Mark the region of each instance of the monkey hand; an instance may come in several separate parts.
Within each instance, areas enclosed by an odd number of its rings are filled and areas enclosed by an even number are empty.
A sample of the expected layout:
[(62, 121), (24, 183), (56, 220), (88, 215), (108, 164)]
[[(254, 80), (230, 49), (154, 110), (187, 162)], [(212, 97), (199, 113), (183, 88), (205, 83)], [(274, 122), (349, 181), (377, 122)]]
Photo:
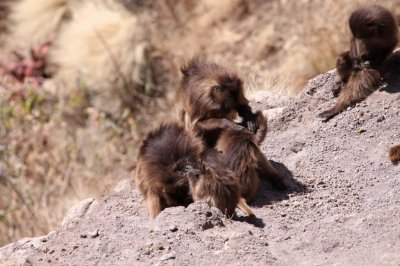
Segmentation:
[(333, 113), (330, 109), (328, 110), (327, 110), (318, 114), (318, 117), (322, 119), (323, 122), (327, 122), (328, 121), (336, 115), (336, 113)]
[(239, 124), (246, 128), (250, 131), (255, 134), (259, 128), (259, 123), (257, 119), (257, 116), (258, 115), (250, 113), (252, 114), (248, 114), (245, 116), (243, 116), (243, 121)]
[(245, 127), (249, 129), (249, 131), (253, 132), (251, 133), (256, 133), (259, 127), (258, 121), (256, 120), (252, 121), (245, 121), (246, 123)]
[(233, 123), (235, 124), (229, 127), (233, 130), (240, 131), (244, 131), (248, 130), (247, 127), (246, 127), (241, 123)]
[(343, 83), (345, 82), (339, 81), (337, 82), (335, 82), (337, 83), (333, 86), (332, 91), (334, 97), (338, 97), (345, 84)]

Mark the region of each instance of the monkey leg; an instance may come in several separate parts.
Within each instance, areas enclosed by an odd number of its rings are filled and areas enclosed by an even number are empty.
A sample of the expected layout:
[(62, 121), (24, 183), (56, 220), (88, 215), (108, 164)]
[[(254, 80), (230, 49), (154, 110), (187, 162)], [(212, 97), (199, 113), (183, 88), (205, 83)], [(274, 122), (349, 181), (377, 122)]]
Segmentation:
[(234, 122), (224, 118), (209, 118), (211, 119), (200, 120), (202, 121), (197, 121), (195, 124), (195, 129), (203, 132), (218, 129), (229, 129), (239, 131), (247, 130), (243, 126), (239, 125)]
[(246, 216), (255, 217), (256, 217), (256, 216), (252, 210), (247, 204), (246, 200), (242, 197), (241, 197), (238, 202), (237, 206)]
[(266, 177), (270, 182), (273, 187), (279, 190), (285, 190), (286, 186), (284, 182), (284, 176), (280, 173), (278, 171), (272, 164), (271, 162), (266, 159), (264, 155), (261, 154), (257, 157), (262, 157), (258, 159), (259, 163), (260, 174)]
[(332, 90), (334, 96), (337, 97), (340, 93), (341, 91), (344, 87), (350, 76), (351, 75), (353, 62), (350, 56), (350, 50), (339, 55), (338, 60), (337, 58), (336, 66), (338, 77), (338, 78)]
[(149, 214), (149, 217), (153, 219), (162, 211), (161, 201), (160, 197), (156, 194), (150, 191), (147, 193), (147, 197), (146, 197)]
[(378, 71), (371, 69), (363, 69), (363, 70), (355, 72), (350, 78), (345, 88), (341, 92), (335, 105), (331, 108), (319, 114), (319, 117), (323, 118), (325, 122), (330, 119), (350, 106), (355, 104), (363, 100), (375, 91), (382, 84), (382, 80)]

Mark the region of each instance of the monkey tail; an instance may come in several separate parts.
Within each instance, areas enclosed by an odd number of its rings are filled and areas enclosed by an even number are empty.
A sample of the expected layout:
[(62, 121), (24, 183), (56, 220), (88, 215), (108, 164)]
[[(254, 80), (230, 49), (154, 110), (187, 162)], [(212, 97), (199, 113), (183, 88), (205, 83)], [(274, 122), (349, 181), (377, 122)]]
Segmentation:
[(382, 79), (378, 71), (371, 69), (363, 69), (356, 72), (351, 75), (346, 87), (342, 90), (334, 107), (319, 114), (319, 117), (323, 118), (327, 121), (348, 107), (357, 103), (365, 99), (382, 85)]

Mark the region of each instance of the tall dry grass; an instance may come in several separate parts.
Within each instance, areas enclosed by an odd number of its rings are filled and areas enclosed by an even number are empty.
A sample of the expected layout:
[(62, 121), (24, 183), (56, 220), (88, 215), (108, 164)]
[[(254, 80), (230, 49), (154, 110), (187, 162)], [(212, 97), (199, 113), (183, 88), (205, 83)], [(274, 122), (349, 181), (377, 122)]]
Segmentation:
[[(64, 214), (73, 204), (84, 198), (98, 196), (109, 192), (118, 180), (129, 177), (130, 171), (135, 164), (136, 150), (142, 134), (159, 121), (168, 119), (177, 83), (179, 66), (191, 56), (196, 55), (207, 58), (237, 70), (251, 88), (275, 90), (288, 94), (296, 94), (309, 78), (334, 68), (337, 54), (348, 48), (347, 18), (352, 10), (367, 2), (359, 0), (340, 0), (336, 1), (306, 0), (299, 1), (279, 0), (262, 1), (226, 0), (215, 1), (173, 0), (151, 1), (123, 0), (126, 15), (133, 18), (125, 19), (146, 32), (146, 40), (152, 51), (153, 64), (159, 65), (167, 63), (167, 67), (152, 73), (164, 94), (163, 100), (157, 101), (142, 90), (137, 90), (145, 97), (139, 101), (133, 100), (137, 108), (114, 111), (111, 116), (93, 104), (94, 85), (82, 80), (66, 86), (54, 79), (37, 88), (28, 82), (17, 85), (7, 77), (0, 77), (0, 246), (25, 236), (45, 234), (59, 225)], [(95, 61), (86, 50), (84, 38), (93, 35), (73, 32), (80, 30), (78, 22), (74, 23), (73, 17), (64, 18), (65, 11), (61, 7), (62, 13), (53, 14), (45, 13), (45, 17), (58, 19), (57, 27), (33, 30), (37, 36), (65, 36), (55, 40), (61, 48), (53, 52), (61, 54), (82, 48), (76, 55), (78, 59), (57, 57), (60, 66), (70, 66), (77, 62), (85, 67), (97, 80), (101, 80), (101, 73), (113, 72), (112, 59), (99, 38), (94, 41), (105, 51), (99, 61)], [(119, 59), (133, 54), (136, 47), (127, 37), (127, 45), (110, 51), (122, 51), (122, 54), (112, 52)], [(375, 1), (400, 14), (400, 5), (399, 1), (379, 0)], [(5, 28), (13, 29), (17, 24), (4, 24), (5, 12), (0, 12), (0, 29)], [(8, 35), (3, 34), (0, 38), (11, 44), (19, 30), (15, 30)], [(115, 82), (107, 80), (106, 86), (113, 94), (112, 85), (124, 87), (120, 80)], [(126, 28), (125, 20), (116, 18), (117, 23)], [(79, 68), (68, 67), (61, 71), (73, 71)], [(105, 2), (108, 7), (113, 0), (101, 0)], [(37, 19), (38, 13), (32, 13), (33, 19)], [(32, 3), (40, 0), (25, 0)], [(69, 27), (63, 27), (72, 21)], [(15, 13), (11, 17), (19, 17)], [(67, 3), (77, 3), (72, 0)], [(117, 79), (123, 77), (117, 74)]]

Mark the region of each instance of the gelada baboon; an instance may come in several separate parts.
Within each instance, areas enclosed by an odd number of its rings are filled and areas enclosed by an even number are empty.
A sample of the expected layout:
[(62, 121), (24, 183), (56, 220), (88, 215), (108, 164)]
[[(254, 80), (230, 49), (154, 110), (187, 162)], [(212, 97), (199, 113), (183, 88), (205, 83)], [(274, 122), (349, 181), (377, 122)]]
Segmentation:
[(149, 216), (152, 218), (156, 217), (161, 211), (167, 207), (178, 206), (182, 205), (186, 206), (195, 200), (207, 201), (211, 206), (219, 208), (224, 214), (231, 215), (237, 205), (246, 215), (255, 215), (247, 205), (245, 200), (240, 198), (240, 186), (233, 173), (229, 171), (222, 159), (218, 158), (219, 153), (215, 151), (209, 150), (202, 151), (202, 142), (193, 136), (176, 123), (170, 123), (161, 125), (161, 126), (147, 135), (140, 148), (135, 180), (148, 205)]
[(166, 207), (177, 206), (181, 205), (186, 206), (192, 202), (187, 175), (196, 175), (200, 173), (195, 170), (199, 169), (198, 157), (202, 149), (201, 143), (199, 142), (180, 127), (173, 123), (162, 125), (158, 128), (147, 135), (140, 147), (135, 179), (139, 189), (147, 202), (150, 217), (153, 218)]
[(339, 95), (338, 99), (334, 107), (326, 111), (322, 112), (319, 116), (325, 119), (329, 119), (350, 106), (364, 99), (377, 89), (382, 85), (382, 80), (381, 75), (384, 70), (384, 62), (393, 51), (397, 44), (398, 40), (398, 29), (396, 20), (392, 13), (383, 7), (376, 5), (371, 5), (359, 9), (353, 12), (349, 19), (349, 24), (352, 35), (350, 41), (350, 50), (340, 54), (336, 64), (338, 76), (338, 80), (336, 86), (333, 90), (335, 96)]
[(400, 144), (398, 145), (392, 146), (389, 150), (389, 159), (394, 163), (400, 162)]
[(285, 189), (285, 185), (283, 181), (283, 177), (265, 157), (259, 147), (259, 145), (265, 138), (267, 130), (267, 121), (261, 112), (255, 113), (259, 128), (255, 134), (248, 131), (243, 131), (227, 130), (223, 131), (216, 145), (216, 149), (222, 152), (223, 156), (229, 167), (236, 175), (239, 179), (242, 190), (242, 196), (248, 201), (253, 200), (258, 191), (262, 177), (269, 180), (274, 187), (280, 189)]
[[(183, 75), (181, 83), (179, 95), (181, 95), (183, 104), (183, 110), (181, 114), (181, 119), (185, 124), (187, 128), (192, 128), (196, 134), (201, 135), (207, 147), (214, 147), (220, 133), (225, 129), (244, 130), (246, 126), (250, 131), (255, 132), (258, 128), (255, 118), (248, 101), (244, 95), (242, 80), (234, 73), (214, 63), (208, 63), (195, 58), (190, 60), (187, 64), (181, 67), (181, 71)], [(243, 117), (243, 122), (239, 125), (233, 121), (237, 115)]]
[(207, 148), (200, 154), (201, 170), (201, 174), (197, 176), (193, 175), (189, 176), (191, 190), (194, 201), (204, 201), (221, 210), (226, 215), (231, 217), (237, 205), (247, 216), (255, 216), (253, 212), (247, 204), (245, 199), (241, 197), (241, 187), (238, 179), (225, 162), (220, 152), (214, 149)]

